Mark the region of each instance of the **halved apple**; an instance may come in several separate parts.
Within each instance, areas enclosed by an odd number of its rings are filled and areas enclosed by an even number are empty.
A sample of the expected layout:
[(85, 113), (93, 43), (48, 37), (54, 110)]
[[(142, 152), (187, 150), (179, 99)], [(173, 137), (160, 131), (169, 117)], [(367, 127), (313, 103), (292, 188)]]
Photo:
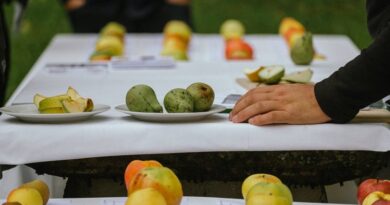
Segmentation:
[(267, 84), (275, 84), (279, 82), (282, 78), (283, 77), (285, 72), (285, 68), (283, 66), (279, 65), (274, 65), (270, 66), (267, 66), (259, 72), (259, 77), (261, 81)]
[(296, 83), (309, 83), (312, 77), (313, 73), (313, 71), (309, 68), (302, 71), (294, 72), (286, 75), (280, 80)]

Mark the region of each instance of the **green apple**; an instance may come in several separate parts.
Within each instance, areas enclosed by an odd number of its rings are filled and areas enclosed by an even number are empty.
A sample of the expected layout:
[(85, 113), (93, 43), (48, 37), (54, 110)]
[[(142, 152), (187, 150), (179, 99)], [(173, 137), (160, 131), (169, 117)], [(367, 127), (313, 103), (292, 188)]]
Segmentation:
[(261, 82), (263, 82), (267, 84), (276, 84), (281, 80), (284, 75), (285, 71), (285, 69), (283, 66), (279, 65), (274, 65), (270, 66), (265, 66), (259, 73), (259, 77)]
[(214, 97), (215, 95), (213, 90), (212, 87), (204, 83), (199, 82), (191, 84), (187, 89), (186, 89), (192, 97), (194, 104), (194, 110), (195, 112), (199, 112), (208, 111), (211, 107), (214, 101)]
[(251, 187), (245, 198), (249, 199), (254, 196), (259, 195), (270, 196), (274, 196), (286, 198), (289, 205), (291, 205), (293, 201), (293, 197), (291, 192), (287, 186), (282, 183), (281, 183), (260, 182)]
[(106, 51), (111, 53), (115, 56), (119, 56), (123, 54), (124, 46), (120, 39), (118, 37), (112, 36), (103, 36), (97, 41), (96, 46), (96, 51)]

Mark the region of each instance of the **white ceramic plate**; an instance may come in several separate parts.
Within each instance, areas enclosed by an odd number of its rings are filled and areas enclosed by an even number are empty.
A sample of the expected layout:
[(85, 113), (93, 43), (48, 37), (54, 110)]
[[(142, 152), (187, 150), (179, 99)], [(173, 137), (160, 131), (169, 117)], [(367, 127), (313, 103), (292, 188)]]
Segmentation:
[(74, 113), (52, 114), (40, 114), (34, 104), (24, 104), (20, 105), (16, 105), (5, 107), (0, 108), (1, 112), (15, 117), (23, 121), (29, 122), (50, 123), (55, 123), (70, 122), (84, 120), (89, 118), (97, 114), (101, 113), (110, 109), (110, 106), (106, 105), (98, 104), (94, 105), (93, 111), (89, 112)]
[(141, 112), (137, 112), (129, 111), (126, 105), (120, 105), (115, 107), (116, 110), (123, 113), (130, 115), (135, 118), (141, 120), (145, 121), (164, 122), (176, 122), (191, 121), (195, 121), (203, 119), (210, 115), (224, 111), (226, 108), (223, 106), (214, 104), (209, 111), (205, 112), (180, 113), (155, 113)]

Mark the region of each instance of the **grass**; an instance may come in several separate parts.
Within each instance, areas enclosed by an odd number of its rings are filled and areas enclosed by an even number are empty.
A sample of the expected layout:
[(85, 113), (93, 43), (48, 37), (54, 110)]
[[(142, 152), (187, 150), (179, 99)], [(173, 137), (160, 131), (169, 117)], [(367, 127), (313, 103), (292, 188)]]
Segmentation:
[[(229, 18), (235, 18), (240, 20), (245, 24), (248, 33), (277, 33), (280, 20), (285, 16), (293, 16), (304, 24), (308, 29), (314, 33), (329, 34), (343, 34), (348, 35), (359, 48), (365, 48), (371, 41), (366, 27), (365, 0), (290, 0), (240, 0), (192, 0), (193, 19), (196, 32), (205, 33), (217, 33), (220, 25), (223, 21)], [(53, 37), (56, 33), (69, 33), (71, 30), (66, 14), (58, 0), (30, 0), (19, 34), (11, 33), (11, 42), (12, 54), (10, 79), (7, 90), (7, 98), (13, 92)], [(13, 7), (9, 5), (5, 8), (7, 19), (9, 23), (12, 18)]]

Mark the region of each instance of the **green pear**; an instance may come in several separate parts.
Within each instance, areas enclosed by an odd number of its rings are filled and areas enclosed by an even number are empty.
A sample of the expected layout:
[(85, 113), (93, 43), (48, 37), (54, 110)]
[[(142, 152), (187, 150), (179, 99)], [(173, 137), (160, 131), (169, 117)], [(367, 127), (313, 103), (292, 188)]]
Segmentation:
[(298, 65), (309, 65), (312, 61), (314, 57), (315, 53), (313, 46), (312, 34), (308, 32), (305, 33), (305, 34), (295, 40), (295, 41), (291, 48), (290, 53), (291, 58), (294, 63)]
[(142, 84), (141, 84), (133, 86), (127, 93), (126, 98), (126, 104), (128, 108), (130, 111), (141, 112), (163, 112), (162, 106), (159, 103), (157, 99), (156, 95), (154, 91), (150, 86)]
[(199, 112), (208, 111), (211, 107), (213, 103), (215, 95), (213, 90), (212, 87), (204, 83), (199, 82), (191, 84), (187, 89), (186, 89), (192, 97), (192, 98), (194, 102), (194, 110), (195, 112)]
[(178, 113), (193, 112), (194, 110), (194, 102), (192, 97), (190, 93), (185, 89), (179, 88), (178, 88), (170, 90), (165, 96), (164, 99), (164, 105), (167, 112), (172, 113)]

